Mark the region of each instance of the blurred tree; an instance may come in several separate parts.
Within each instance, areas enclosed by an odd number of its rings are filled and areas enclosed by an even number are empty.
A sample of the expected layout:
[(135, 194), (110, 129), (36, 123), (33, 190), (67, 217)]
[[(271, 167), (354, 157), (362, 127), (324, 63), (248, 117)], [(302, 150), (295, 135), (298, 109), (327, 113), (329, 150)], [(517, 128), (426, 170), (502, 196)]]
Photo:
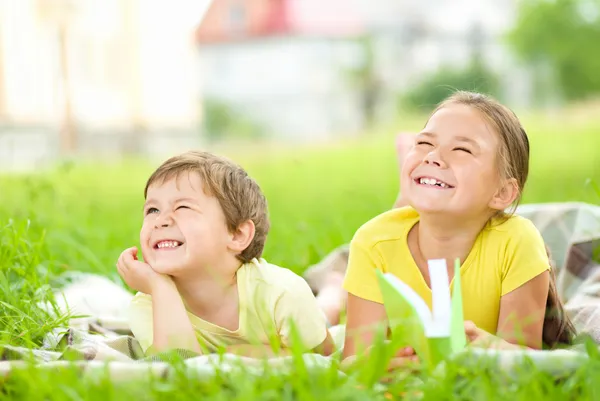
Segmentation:
[(375, 51), (374, 46), (374, 38), (371, 33), (357, 38), (355, 42), (360, 54), (357, 58), (359, 61), (353, 66), (342, 70), (349, 80), (350, 85), (357, 91), (359, 98), (361, 111), (364, 124), (364, 130), (370, 128), (374, 123), (381, 94), (383, 89), (378, 75)]
[(510, 44), (521, 59), (537, 68), (543, 68), (546, 63), (551, 67), (563, 96), (568, 100), (582, 99), (600, 93), (600, 0), (525, 0), (520, 2), (516, 24), (507, 37)]
[(497, 97), (499, 93), (499, 78), (492, 70), (487, 67), (484, 61), (485, 56), (483, 49), (486, 40), (484, 33), (479, 25), (474, 25), (469, 36), (469, 45), (471, 53), (470, 61), (466, 66), (460, 67), (444, 66), (417, 83), (406, 92), (400, 95), (399, 105), (414, 109), (426, 111), (431, 109), (457, 90), (465, 90), (485, 93)]
[(226, 102), (215, 99), (205, 98), (202, 104), (204, 117), (203, 122), (203, 131), (206, 139), (211, 142), (232, 139), (260, 139), (265, 137), (265, 131), (258, 122), (251, 119)]

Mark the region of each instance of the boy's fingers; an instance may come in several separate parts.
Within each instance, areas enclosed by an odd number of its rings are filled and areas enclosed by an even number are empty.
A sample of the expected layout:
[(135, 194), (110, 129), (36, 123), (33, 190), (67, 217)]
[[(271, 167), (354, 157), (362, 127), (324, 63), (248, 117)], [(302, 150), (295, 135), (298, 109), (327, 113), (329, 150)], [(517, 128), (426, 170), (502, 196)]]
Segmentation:
[(137, 248), (133, 247), (132, 247), (125, 250), (122, 255), (124, 264), (125, 263), (130, 263), (136, 260)]
[(123, 279), (125, 275), (125, 272), (121, 265), (119, 264), (117, 264), (117, 269), (119, 274)]

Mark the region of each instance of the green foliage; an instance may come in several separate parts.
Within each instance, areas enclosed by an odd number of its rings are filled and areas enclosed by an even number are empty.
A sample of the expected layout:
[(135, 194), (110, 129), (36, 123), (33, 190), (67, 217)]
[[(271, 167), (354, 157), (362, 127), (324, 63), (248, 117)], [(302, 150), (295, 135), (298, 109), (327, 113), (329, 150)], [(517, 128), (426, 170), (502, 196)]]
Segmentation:
[(600, 93), (600, 0), (528, 0), (519, 2), (517, 22), (508, 35), (508, 42), (522, 60), (538, 67), (548, 64), (553, 70), (562, 93), (568, 99), (580, 99)]
[(49, 331), (63, 322), (63, 317), (58, 315), (49, 283), (49, 279), (53, 274), (53, 263), (50, 259), (44, 241), (43, 234), (35, 233), (32, 229), (29, 221), (0, 220), (0, 340), (4, 343), (21, 346), (37, 347), (41, 345), (44, 337)]
[(265, 133), (257, 123), (235, 110), (235, 108), (224, 102), (212, 99), (204, 99), (203, 104), (204, 108), (203, 112), (204, 130), (207, 139), (211, 141), (229, 139), (258, 139), (264, 137)]
[[(61, 273), (71, 270), (99, 273), (116, 280), (115, 262), (122, 249), (136, 244), (142, 219), (143, 186), (154, 165), (132, 161), (117, 165), (83, 164), (28, 176), (0, 176), (3, 200), (0, 204), (0, 329), (4, 341), (15, 345), (40, 346), (42, 336), (61, 323), (37, 305), (52, 298), (49, 287)], [(45, 370), (24, 368), (1, 380), (0, 399), (57, 400), (89, 399), (108, 400), (136, 397), (151, 400), (167, 400), (196, 398), (210, 400), (308, 400), (473, 399), (517, 400), (522, 399), (590, 399), (597, 394), (600, 361), (596, 356), (571, 377), (557, 380), (530, 367), (510, 376), (491, 368), (471, 367), (459, 362), (447, 366), (443, 375), (426, 377), (420, 372), (385, 372), (384, 365), (394, 350), (383, 344), (371, 357), (359, 361), (345, 377), (332, 368), (310, 373), (300, 357), (287, 369), (271, 369), (260, 375), (224, 372), (202, 379), (182, 372), (149, 381), (132, 379), (116, 384), (98, 374), (91, 374), (85, 380), (80, 378), (81, 369), (64, 366)], [(264, 255), (267, 260), (300, 273), (309, 265), (318, 261), (337, 246), (348, 242), (358, 227), (372, 217), (390, 208), (398, 192), (398, 175), (392, 137), (372, 135), (330, 147), (294, 149), (276, 147), (226, 154), (240, 162), (261, 185), (269, 201), (272, 228)], [(572, 123), (562, 116), (551, 120), (534, 116), (524, 118), (532, 148), (531, 176), (525, 191), (525, 202), (581, 200), (598, 203), (597, 194), (585, 182), (600, 182), (600, 171), (597, 167), (597, 151), (600, 147), (600, 122)]]
[(476, 58), (466, 68), (460, 68), (444, 67), (422, 80), (415, 86), (402, 95), (400, 101), (402, 106), (419, 110), (431, 110), (439, 103), (454, 92), (458, 90), (466, 90), (479, 92), (497, 96), (499, 88), (499, 82), (497, 76), (481, 62)]

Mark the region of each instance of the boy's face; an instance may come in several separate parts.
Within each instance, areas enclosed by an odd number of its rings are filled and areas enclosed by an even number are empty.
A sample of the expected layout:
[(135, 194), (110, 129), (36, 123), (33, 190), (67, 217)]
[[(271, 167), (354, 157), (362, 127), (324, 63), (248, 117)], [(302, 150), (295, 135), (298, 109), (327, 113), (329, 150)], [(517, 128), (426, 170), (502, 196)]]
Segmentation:
[(140, 242), (144, 261), (159, 273), (175, 276), (181, 276), (198, 269), (208, 272), (228, 257), (229, 244), (232, 237), (227, 228), (225, 216), (217, 199), (204, 193), (200, 176), (194, 172), (180, 174), (175, 178), (151, 185), (148, 189), (146, 202), (144, 208), (144, 219), (140, 234)]

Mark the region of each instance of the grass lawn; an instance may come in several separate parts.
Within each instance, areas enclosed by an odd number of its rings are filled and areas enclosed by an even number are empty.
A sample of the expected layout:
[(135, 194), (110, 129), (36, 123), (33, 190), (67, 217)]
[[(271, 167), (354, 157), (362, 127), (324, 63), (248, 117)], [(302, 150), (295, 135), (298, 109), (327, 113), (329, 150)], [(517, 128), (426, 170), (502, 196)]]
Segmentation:
[[(114, 265), (123, 248), (138, 244), (145, 181), (157, 163), (128, 161), (118, 164), (83, 163), (33, 175), (0, 176), (2, 199), (0, 203), (0, 335), (4, 343), (37, 347), (46, 333), (61, 322), (51, 320), (34, 305), (49, 296), (48, 287), (58, 283), (60, 274), (76, 270), (96, 272), (118, 279)], [(449, 366), (447, 374), (440, 378), (415, 375), (395, 376), (391, 384), (381, 387), (374, 385), (383, 375), (380, 362), (372, 360), (350, 377), (340, 378), (332, 371), (313, 376), (303, 371), (300, 364), (294, 372), (243, 377), (224, 375), (203, 383), (183, 376), (169, 380), (115, 387), (101, 378), (84, 382), (77, 381), (67, 372), (55, 373), (28, 371), (13, 375), (5, 382), (0, 381), (0, 397), (31, 399), (121, 399), (136, 395), (165, 399), (200, 397), (204, 399), (390, 399), (393, 394), (405, 394), (407, 398), (440, 399), (568, 399), (578, 395), (587, 398), (600, 396), (600, 362), (595, 358), (574, 376), (557, 382), (529, 367), (516, 378), (508, 380), (501, 374), (481, 368), (469, 369), (459, 364)], [(224, 153), (239, 161), (259, 182), (268, 197), (272, 226), (264, 256), (270, 261), (300, 273), (335, 247), (348, 241), (360, 225), (392, 205), (398, 190), (398, 176), (392, 135), (373, 135), (317, 148), (258, 147), (251, 152), (230, 149)], [(533, 116), (524, 120), (530, 136), (532, 151), (529, 181), (523, 202), (585, 201), (598, 204), (600, 197), (592, 183), (600, 184), (600, 122), (542, 118)], [(406, 129), (420, 129), (416, 124)]]

